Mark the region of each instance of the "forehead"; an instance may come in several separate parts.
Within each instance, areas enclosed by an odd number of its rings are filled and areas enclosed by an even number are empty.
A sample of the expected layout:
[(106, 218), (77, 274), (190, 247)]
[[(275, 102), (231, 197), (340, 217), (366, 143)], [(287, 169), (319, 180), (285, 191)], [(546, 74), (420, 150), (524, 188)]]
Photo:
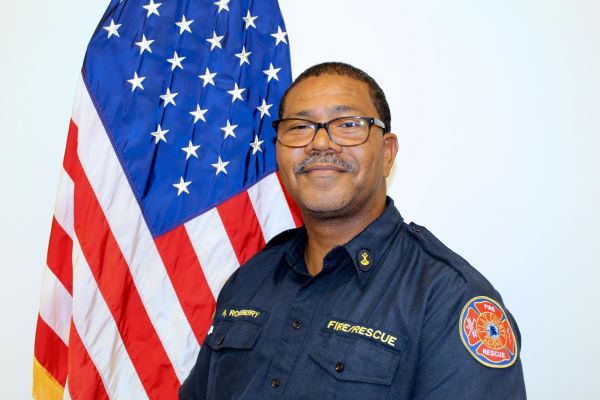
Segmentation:
[(315, 77), (311, 77), (304, 80), (291, 89), (285, 100), (284, 117), (299, 116), (305, 117), (325, 115), (329, 116), (346, 115), (352, 113), (356, 115), (377, 116), (376, 110), (369, 94), (369, 89), (366, 83), (350, 77), (330, 74), (326, 74)]

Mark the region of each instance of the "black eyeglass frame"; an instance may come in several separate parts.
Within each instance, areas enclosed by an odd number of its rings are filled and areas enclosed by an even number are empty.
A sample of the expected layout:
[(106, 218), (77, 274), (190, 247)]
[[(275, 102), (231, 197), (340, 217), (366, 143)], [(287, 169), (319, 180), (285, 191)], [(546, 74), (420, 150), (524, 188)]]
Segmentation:
[[(273, 120), (272, 125), (276, 133), (276, 140), (282, 145), (287, 147), (296, 148), (304, 147), (312, 143), (317, 133), (321, 128), (325, 129), (330, 141), (340, 146), (347, 147), (352, 147), (364, 144), (368, 140), (372, 126), (374, 125), (382, 129), (382, 134), (386, 134), (386, 126), (382, 121), (374, 117), (356, 116), (344, 116), (335, 118), (327, 122), (317, 122), (301, 118), (285, 118)], [(364, 120), (368, 123), (368, 131), (365, 140), (359, 143), (348, 145), (341, 144), (336, 142), (329, 131), (330, 124), (338, 120), (345, 119), (348, 118), (352, 118)], [(280, 123), (289, 120), (293, 120), (304, 121), (311, 124), (315, 127), (314, 133), (311, 139), (306, 144), (294, 146), (282, 143), (279, 138), (278, 127)]]

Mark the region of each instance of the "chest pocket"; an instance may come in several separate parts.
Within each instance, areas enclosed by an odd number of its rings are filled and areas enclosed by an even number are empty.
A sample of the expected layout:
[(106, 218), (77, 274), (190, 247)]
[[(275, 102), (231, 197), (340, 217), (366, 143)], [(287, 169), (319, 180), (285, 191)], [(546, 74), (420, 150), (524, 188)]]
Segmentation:
[(253, 361), (257, 356), (252, 351), (260, 335), (265, 320), (250, 321), (242, 319), (230, 320), (226, 319), (216, 321), (211, 334), (206, 337), (204, 344), (212, 350), (208, 380), (208, 399), (236, 399), (240, 397), (252, 376), (253, 370)]
[(212, 334), (206, 337), (205, 344), (214, 351), (219, 351), (227, 349), (237, 349), (244, 350), (253, 348), (261, 330), (261, 326), (252, 322), (242, 321), (221, 321), (214, 325)]
[(321, 376), (324, 369), (327, 379), (322, 379), (324, 385), (317, 390), (329, 393), (327, 397), (335, 399), (362, 398), (373, 400), (386, 398), (389, 394), (391, 385), (399, 365), (407, 339), (403, 337), (398, 338), (397, 348), (390, 348), (361, 337), (350, 337), (333, 333), (321, 332), (316, 344), (309, 353), (309, 357), (320, 370)]

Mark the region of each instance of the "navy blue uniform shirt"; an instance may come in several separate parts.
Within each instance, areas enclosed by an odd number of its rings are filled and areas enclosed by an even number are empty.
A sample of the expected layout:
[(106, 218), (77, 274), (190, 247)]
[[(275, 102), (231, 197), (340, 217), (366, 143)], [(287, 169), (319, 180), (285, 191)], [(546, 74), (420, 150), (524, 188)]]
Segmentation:
[(180, 399), (226, 400), (311, 399), (383, 399), (455, 399), (518, 400), (526, 398), (520, 357), (520, 337), (514, 318), (503, 308), (501, 297), (488, 281), (463, 259), (448, 249), (423, 227), (405, 223), (389, 197), (384, 213), (349, 242), (330, 251), (324, 259), (322, 271), (314, 277), (309, 274), (304, 259), (306, 231), (302, 228), (284, 232), (269, 242), (266, 248), (233, 274), (219, 295), (213, 326), (202, 347), (195, 366), (180, 390)]

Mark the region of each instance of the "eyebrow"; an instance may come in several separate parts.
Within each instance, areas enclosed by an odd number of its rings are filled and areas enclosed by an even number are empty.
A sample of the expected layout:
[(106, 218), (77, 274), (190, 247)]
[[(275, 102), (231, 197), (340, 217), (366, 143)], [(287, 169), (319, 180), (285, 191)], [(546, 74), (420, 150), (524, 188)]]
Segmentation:
[[(357, 112), (358, 108), (352, 105), (337, 105), (328, 108), (328, 112), (332, 114), (340, 114), (350, 112), (350, 111)], [(292, 114), (292, 116), (301, 117), (311, 117), (315, 114), (315, 110), (303, 110)]]

